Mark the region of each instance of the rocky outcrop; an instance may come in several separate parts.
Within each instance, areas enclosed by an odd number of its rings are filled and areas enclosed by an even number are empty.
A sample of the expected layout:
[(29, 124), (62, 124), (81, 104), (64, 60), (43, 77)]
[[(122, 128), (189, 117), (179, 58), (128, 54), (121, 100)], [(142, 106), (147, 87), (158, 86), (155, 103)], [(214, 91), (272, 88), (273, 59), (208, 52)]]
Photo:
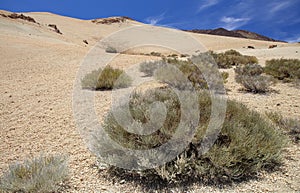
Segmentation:
[(273, 39), (256, 33), (244, 30), (232, 30), (232, 31), (224, 29), (225, 28), (216, 28), (218, 29), (213, 29), (203, 30), (199, 29), (189, 30), (183, 30), (186, 31), (196, 33), (206, 34), (224, 36), (233, 37), (251, 39), (266, 41), (281, 42), (283, 41), (275, 40)]
[(122, 17), (113, 17), (100, 19), (96, 19), (92, 20), (93, 23), (100, 24), (108, 24), (119, 23), (123, 23), (127, 21), (128, 20), (129, 20), (133, 21), (134, 20), (128, 17), (124, 16)]
[(36, 23), (38, 23), (34, 20), (35, 19), (29, 16), (26, 16), (22, 14), (13, 13), (11, 14), (6, 15), (6, 14), (1, 13), (0, 15), (3, 17), (5, 17), (13, 19), (21, 19), (29, 22)]

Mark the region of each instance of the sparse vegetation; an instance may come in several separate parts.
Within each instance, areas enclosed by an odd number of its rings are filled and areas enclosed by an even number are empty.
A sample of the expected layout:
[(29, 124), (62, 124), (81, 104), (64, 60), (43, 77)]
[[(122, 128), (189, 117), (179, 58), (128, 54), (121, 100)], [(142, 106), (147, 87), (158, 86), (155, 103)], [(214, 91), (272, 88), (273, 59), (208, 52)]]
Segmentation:
[[(142, 175), (150, 178), (150, 176), (157, 176), (161, 179), (171, 182), (182, 182), (189, 179), (199, 179), (218, 182), (228, 182), (234, 180), (242, 179), (247, 176), (250, 176), (263, 169), (276, 167), (280, 162), (280, 152), (285, 143), (285, 138), (275, 129), (258, 113), (250, 110), (244, 105), (240, 103), (232, 101), (228, 101), (225, 121), (219, 135), (212, 148), (204, 155), (199, 154), (201, 147), (201, 143), (210, 137), (205, 134), (207, 129), (211, 113), (211, 99), (209, 94), (205, 91), (198, 92), (199, 99), (200, 115), (199, 125), (196, 130), (196, 134), (185, 151), (178, 155), (176, 159), (157, 168), (143, 171)], [(140, 135), (129, 133), (119, 125), (112, 114), (110, 113), (103, 124), (104, 128), (111, 138), (122, 146), (127, 148), (140, 150), (158, 147), (166, 142), (172, 135), (180, 122), (180, 103), (175, 93), (169, 88), (158, 88), (147, 91), (145, 94), (137, 93), (132, 94), (129, 107), (132, 117), (137, 121), (144, 124), (150, 122), (150, 117), (148, 112), (149, 105), (156, 101), (159, 101), (165, 104), (167, 113), (166, 118), (161, 127), (154, 133), (150, 135)], [(98, 145), (100, 136), (95, 135), (94, 146)], [(109, 171), (114, 171), (118, 168), (111, 167)], [(131, 163), (129, 160), (129, 165), (137, 165), (140, 163)], [(133, 171), (130, 171), (140, 176), (141, 172), (136, 173)], [(100, 152), (106, 152), (102, 148)]]
[(263, 71), (263, 69), (260, 65), (256, 64), (246, 64), (248, 65), (239, 66), (235, 68), (235, 78), (236, 82), (242, 84), (247, 91), (257, 93), (264, 93), (268, 91), (271, 84), (270, 78), (266, 76), (262, 75)]
[(275, 45), (270, 45), (269, 48), (270, 49), (276, 48), (278, 46), (274, 44)]
[(153, 56), (161, 57), (163, 55), (161, 53), (157, 52), (151, 52), (150, 55)]
[(181, 60), (174, 58), (167, 58), (163, 60), (167, 63), (174, 66), (174, 68), (170, 67), (162, 68), (158, 71), (157, 72), (155, 76), (157, 80), (167, 83), (180, 89), (185, 89), (185, 88), (189, 89), (192, 85), (194, 88), (201, 89), (207, 89), (208, 87), (207, 83), (201, 71), (198, 67), (194, 65), (190, 59), (186, 61), (187, 60)]
[(154, 72), (154, 71), (163, 66), (167, 64), (165, 62), (160, 60), (161, 61), (156, 61), (144, 62), (140, 64), (140, 68), (139, 68), (141, 72), (145, 73), (146, 76), (153, 76)]
[(108, 46), (105, 51), (108, 53), (118, 53), (117, 49), (113, 47), (109, 46)]
[(183, 58), (189, 57), (189, 55), (187, 54), (181, 54), (180, 57)]
[(58, 185), (68, 178), (68, 170), (66, 157), (60, 155), (58, 156), (42, 156), (38, 158), (31, 160), (27, 160), (23, 163), (18, 163), (10, 165), (8, 172), (4, 173), (0, 181), (0, 190), (7, 192), (16, 192), (33, 193), (48, 192), (50, 193), (56, 191), (59, 187)]
[(300, 60), (298, 59), (274, 59), (266, 61), (266, 65), (264, 69), (265, 73), (270, 75), (277, 79), (282, 80), (286, 82), (290, 82), (296, 80), (296, 81), (300, 79)]
[(179, 56), (176, 54), (171, 54), (167, 56), (170, 57), (177, 58)]
[(219, 53), (219, 54), (212, 51), (207, 52), (212, 55), (214, 58), (219, 68), (223, 68), (225, 69), (230, 68), (234, 66), (249, 64), (257, 64), (258, 62), (257, 58), (255, 56), (251, 56), (243, 55), (237, 51), (235, 50), (229, 50), (223, 53)]
[[(208, 89), (207, 81), (205, 80), (204, 76), (201, 71), (202, 70), (206, 70), (203, 62), (202, 69), (200, 69), (192, 63), (191, 59), (186, 60), (182, 60), (175, 58), (168, 58), (164, 57), (162, 61), (146, 62), (140, 64), (140, 71), (144, 72), (148, 76), (154, 75), (157, 80), (162, 82), (167, 83), (181, 90), (188, 89), (192, 87), (199, 89)], [(222, 81), (226, 82), (229, 73), (223, 72), (221, 73)], [(217, 70), (213, 72), (207, 72), (213, 75), (215, 75), (219, 73)], [(204, 54), (198, 57), (209, 57), (211, 59), (210, 55)], [(217, 82), (217, 84), (221, 84), (224, 82)], [(213, 61), (209, 63), (213, 65)], [(212, 78), (215, 76), (211, 76), (210, 78)], [(208, 69), (211, 71), (212, 69)]]
[(222, 78), (225, 84), (226, 82), (227, 84), (227, 80), (229, 77), (229, 73), (227, 72), (221, 72)]
[(281, 129), (291, 137), (294, 142), (298, 143), (300, 140), (300, 120), (288, 118), (284, 118), (283, 116), (278, 113), (274, 112), (270, 112), (266, 114), (274, 124), (281, 128)]
[(98, 70), (95, 70), (88, 74), (82, 79), (81, 84), (83, 89), (100, 90), (109, 90), (115, 88), (125, 88), (131, 85), (132, 80), (124, 71), (119, 69), (115, 69), (109, 66), (108, 66), (103, 69), (103, 71), (100, 67)]

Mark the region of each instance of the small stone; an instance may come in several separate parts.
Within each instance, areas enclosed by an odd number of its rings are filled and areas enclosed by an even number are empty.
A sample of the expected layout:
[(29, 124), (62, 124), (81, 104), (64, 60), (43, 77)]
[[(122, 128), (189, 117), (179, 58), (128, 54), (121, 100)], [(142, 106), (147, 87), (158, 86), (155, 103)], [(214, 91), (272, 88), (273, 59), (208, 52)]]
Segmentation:
[(124, 184), (126, 181), (125, 180), (121, 180), (120, 183), (120, 184)]

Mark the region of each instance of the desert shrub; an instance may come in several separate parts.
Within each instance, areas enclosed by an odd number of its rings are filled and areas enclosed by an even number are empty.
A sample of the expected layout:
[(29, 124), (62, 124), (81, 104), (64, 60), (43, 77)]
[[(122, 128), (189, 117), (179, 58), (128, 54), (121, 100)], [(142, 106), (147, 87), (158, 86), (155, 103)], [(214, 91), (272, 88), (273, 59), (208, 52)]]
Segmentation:
[[(174, 77), (176, 82), (176, 76), (177, 78), (178, 76), (179, 80), (176, 84), (180, 87), (180, 82), (183, 81), (183, 85), (181, 87), (187, 86), (186, 85), (186, 79), (187, 77), (189, 81), (192, 82), (194, 87), (204, 88), (208, 88), (207, 84), (199, 68), (193, 64), (191, 60), (186, 61), (175, 59), (177, 58), (169, 58), (165, 61), (169, 64), (173, 65), (178, 69), (185, 75), (184, 79), (182, 79), (180, 80), (180, 74), (173, 74), (177, 72), (173, 72), (171, 73), (166, 71), (165, 72), (165, 76), (156, 76), (158, 80), (165, 82), (167, 81), (164, 81), (169, 79), (168, 75), (169, 76)], [(167, 70), (169, 69), (164, 69)]]
[(299, 142), (300, 138), (300, 120), (288, 118), (285, 118), (281, 115), (275, 112), (269, 112), (266, 114), (274, 124), (278, 126), (286, 133), (291, 137), (294, 142)]
[(263, 67), (257, 64), (247, 64), (249, 65), (240, 66), (235, 69), (235, 72), (239, 75), (257, 76), (261, 75), (263, 72)]
[(148, 62), (144, 62), (140, 64), (139, 69), (141, 72), (145, 73), (146, 76), (153, 76), (155, 70), (165, 65), (166, 65), (164, 61), (152, 61)]
[[(198, 102), (200, 110), (199, 119), (199, 124), (196, 130), (196, 134), (184, 151), (173, 160), (159, 167), (141, 172), (130, 171), (138, 175), (142, 175), (147, 177), (156, 176), (169, 182), (178, 182), (193, 178), (200, 178), (209, 181), (213, 179), (217, 181), (222, 180), (229, 181), (239, 179), (253, 174), (265, 168), (273, 168), (280, 163), (280, 153), (286, 139), (266, 121), (259, 113), (250, 110), (243, 104), (233, 101), (228, 101), (226, 114), (224, 123), (217, 139), (210, 150), (203, 155), (199, 153), (203, 141), (209, 140), (211, 134), (205, 135), (211, 114), (211, 106), (212, 102), (208, 91), (198, 91)], [(103, 123), (103, 127), (111, 138), (123, 147), (140, 150), (158, 147), (165, 143), (171, 137), (177, 127), (180, 123), (180, 104), (176, 95), (170, 88), (155, 88), (144, 93), (136, 93), (132, 94), (129, 107), (132, 117), (137, 121), (143, 123), (150, 122), (150, 117), (148, 113), (148, 108), (154, 101), (159, 101), (165, 104), (167, 116), (162, 126), (157, 128), (157, 132), (150, 135), (139, 135), (128, 132), (118, 124), (111, 112)], [(97, 147), (101, 137), (94, 134), (94, 138), (92, 146)], [(129, 162), (128, 165), (139, 165), (139, 161), (133, 163)], [(100, 156), (104, 149), (98, 149)], [(110, 171), (118, 169), (111, 166)], [(122, 155), (126, 156), (126, 152)]]
[(39, 192), (53, 192), (59, 189), (58, 185), (66, 179), (68, 175), (67, 161), (65, 156), (58, 155), (56, 156), (41, 156), (32, 160), (27, 160), (22, 163), (18, 163), (10, 165), (8, 172), (4, 173), (0, 181), (0, 190), (8, 192), (24, 192), (28, 193)]
[[(157, 80), (167, 83), (179, 89), (190, 89), (192, 85), (192, 87), (196, 89), (208, 89), (207, 81), (209, 81), (213, 84), (211, 90), (218, 90), (217, 86), (223, 85), (229, 75), (225, 73), (221, 73), (220, 81), (218, 76), (219, 72), (216, 67), (214, 68), (215, 64), (212, 57), (208, 53), (203, 53), (186, 60), (180, 60), (176, 58), (163, 58), (164, 62), (168, 64), (175, 67), (175, 68), (168, 67), (162, 68), (156, 71), (156, 75), (155, 76)], [(191, 61), (195, 59), (199, 61), (197, 66)], [(206, 78), (204, 75), (204, 71), (207, 76)], [(187, 83), (186, 79), (187, 80), (191, 83)], [(173, 70), (176, 68), (177, 70)], [(184, 75), (184, 77), (181, 76)]]
[(242, 56), (242, 54), (235, 50), (231, 49), (232, 50), (228, 50), (224, 52), (225, 55), (229, 55)]
[(138, 134), (129, 133), (121, 127), (115, 119), (112, 113), (110, 113), (105, 120), (105, 123), (103, 124), (104, 128), (114, 140), (128, 148), (135, 149), (147, 149), (159, 146), (168, 140), (172, 135), (178, 125), (180, 118), (180, 103), (177, 98), (175, 93), (170, 90), (172, 89), (164, 90), (156, 89), (153, 91), (151, 90), (144, 93), (143, 97), (137, 92), (132, 95), (129, 105), (130, 111), (133, 118), (137, 121), (143, 124), (149, 122), (150, 116), (149, 105), (155, 101), (159, 101), (163, 102), (168, 110), (166, 120), (162, 128), (158, 131), (154, 133), (150, 136), (136, 135)]
[(131, 85), (132, 80), (131, 79), (124, 71), (119, 69), (115, 69), (109, 66), (106, 66), (103, 70), (100, 68), (97, 70), (95, 70), (88, 74), (83, 78), (81, 82), (82, 88), (86, 89), (99, 90), (107, 90), (115, 88), (125, 88)]
[(233, 66), (235, 66), (247, 64), (255, 64), (259, 62), (255, 56), (251, 56), (243, 55), (238, 52), (235, 50), (229, 50), (223, 53), (219, 53), (219, 54), (212, 51), (207, 52), (212, 55), (216, 62), (219, 68), (223, 68), (225, 69), (230, 68)]
[[(189, 81), (188, 77), (184, 74), (179, 69), (174, 66), (169, 64), (169, 65), (164, 66), (156, 70), (154, 74), (155, 79), (168, 84), (178, 89), (183, 90), (187, 89), (188, 90), (193, 89), (193, 83), (196, 84), (195, 79), (192, 79), (193, 82), (190, 82), (191, 78), (192, 78), (191, 76)], [(200, 80), (204, 82), (202, 83), (201, 84), (205, 87), (207, 87), (204, 79), (202, 79)]]
[(163, 55), (161, 53), (157, 52), (151, 52), (150, 55), (153, 56), (161, 57)]
[(289, 81), (294, 80), (300, 79), (300, 60), (298, 59), (271, 59), (273, 60), (268, 60), (266, 61), (266, 65), (264, 69), (265, 73), (270, 75), (277, 79), (282, 80), (289, 82)]
[(224, 82), (225, 83), (226, 83), (229, 77), (229, 73), (227, 72), (221, 72), (222, 78)]
[(105, 51), (108, 53), (118, 53), (117, 49), (113, 47), (109, 46), (108, 46)]
[(91, 72), (85, 75), (85, 76), (81, 81), (81, 85), (83, 89), (96, 89), (96, 84), (97, 86), (98, 79), (101, 74), (102, 70), (100, 67), (98, 70), (94, 70)]
[[(166, 58), (166, 63), (174, 66), (175, 68), (165, 67), (167, 68), (161, 69), (159, 70), (161, 71), (157, 71), (156, 76), (155, 76), (157, 80), (168, 83), (178, 88), (183, 89), (190, 84), (185, 80), (189, 80), (194, 88), (203, 88), (207, 89), (208, 87), (207, 83), (201, 71), (198, 67), (193, 64), (191, 60), (183, 61), (185, 60), (179, 60), (175, 58), (168, 58), (167, 60)], [(175, 69), (176, 67), (181, 73), (179, 73), (171, 69)], [(184, 77), (180, 77), (183, 73)]]
[(242, 84), (247, 91), (257, 93), (264, 93), (268, 91), (271, 84), (270, 78), (260, 74), (264, 73), (263, 72), (263, 68), (260, 65), (256, 64), (246, 64), (248, 65), (239, 66), (235, 68), (235, 78), (236, 82)]
[(189, 57), (189, 55), (187, 54), (181, 54), (180, 57), (183, 58)]
[(175, 58), (179, 56), (176, 54), (172, 54), (168, 55), (168, 57), (172, 57)]

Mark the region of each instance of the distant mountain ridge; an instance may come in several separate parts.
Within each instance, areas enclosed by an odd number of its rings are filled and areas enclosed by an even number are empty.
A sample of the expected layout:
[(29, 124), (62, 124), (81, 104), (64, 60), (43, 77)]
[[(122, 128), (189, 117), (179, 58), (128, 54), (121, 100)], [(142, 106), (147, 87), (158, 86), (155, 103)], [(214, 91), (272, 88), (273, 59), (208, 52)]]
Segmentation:
[(283, 41), (277, 40), (270, 38), (266, 36), (261, 35), (257, 33), (244, 30), (227, 30), (223, 28), (218, 28), (216, 29), (212, 29), (204, 30), (200, 29), (186, 30), (182, 30), (185, 31), (195, 33), (205, 34), (214, 35), (224, 36), (242, 38), (251, 39), (267, 41), (280, 42), (285, 42)]

